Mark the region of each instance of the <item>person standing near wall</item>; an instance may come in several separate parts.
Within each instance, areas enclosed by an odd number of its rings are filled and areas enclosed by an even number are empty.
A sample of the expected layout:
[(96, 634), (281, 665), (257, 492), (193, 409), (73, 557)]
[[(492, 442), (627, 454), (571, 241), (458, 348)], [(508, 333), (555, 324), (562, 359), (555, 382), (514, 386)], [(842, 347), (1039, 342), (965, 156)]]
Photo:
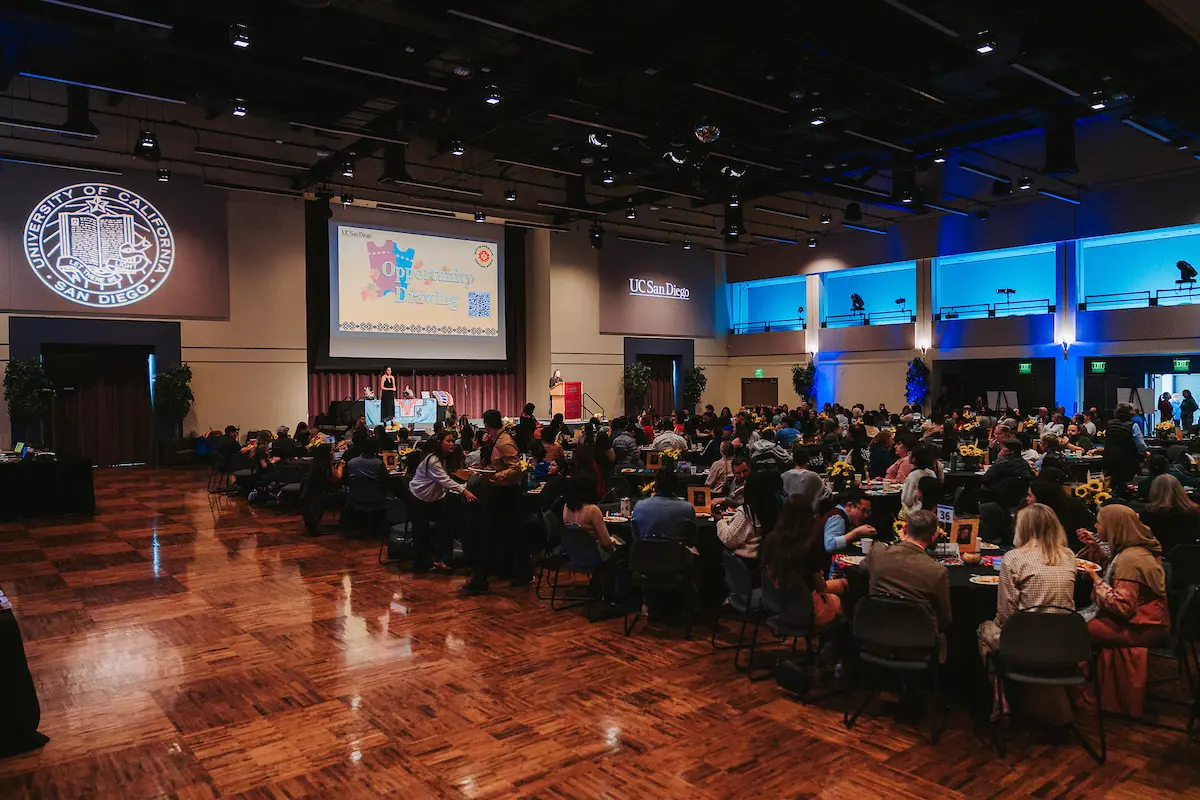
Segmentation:
[(501, 572), (505, 566), (506, 554), (511, 554), (511, 586), (524, 586), (532, 581), (528, 544), (521, 528), (519, 516), (523, 494), (520, 454), (512, 434), (505, 428), (501, 413), (494, 408), (484, 412), (485, 440), (492, 445), (489, 467), (495, 471), (489, 475), (490, 491), (487, 497), (475, 568), (471, 580), (460, 589), (465, 595), (487, 594), (489, 571)]

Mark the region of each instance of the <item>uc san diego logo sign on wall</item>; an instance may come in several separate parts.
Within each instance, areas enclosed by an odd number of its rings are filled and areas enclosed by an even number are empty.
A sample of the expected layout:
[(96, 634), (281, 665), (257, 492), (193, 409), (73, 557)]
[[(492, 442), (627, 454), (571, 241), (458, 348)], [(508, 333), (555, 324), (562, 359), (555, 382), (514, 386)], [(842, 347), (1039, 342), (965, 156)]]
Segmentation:
[(28, 262), (41, 281), (58, 295), (81, 305), (98, 308), (110, 308), (132, 305), (146, 298), (164, 284), (170, 274), (175, 254), (173, 235), (165, 218), (149, 201), (134, 192), (109, 184), (85, 183), (62, 188), (43, 199), (31, 212), (24, 229), (23, 243)]

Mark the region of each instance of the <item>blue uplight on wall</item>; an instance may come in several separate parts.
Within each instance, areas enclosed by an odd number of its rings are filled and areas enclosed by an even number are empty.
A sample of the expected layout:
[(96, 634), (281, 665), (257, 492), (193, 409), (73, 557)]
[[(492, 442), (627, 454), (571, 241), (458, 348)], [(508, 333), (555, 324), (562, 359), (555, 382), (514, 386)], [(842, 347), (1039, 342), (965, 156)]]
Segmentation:
[[(905, 323), (910, 321), (917, 304), (916, 291), (916, 267), (915, 260), (891, 264), (822, 273), (822, 320), (830, 327), (842, 327), (860, 324), (867, 317), (872, 325)], [(859, 315), (853, 307), (852, 295), (858, 295), (863, 300), (863, 311)], [(900, 297), (906, 302), (902, 305), (896, 302)]]
[(1176, 263), (1183, 260), (1200, 267), (1200, 225), (1193, 225), (1080, 240), (1077, 250), (1080, 301), (1086, 302), (1088, 310), (1147, 307), (1153, 297), (1159, 305), (1176, 305), (1200, 302), (1200, 291), (1175, 283), (1181, 278)]
[(937, 258), (933, 262), (934, 310), (945, 318), (973, 318), (1048, 313), (1055, 303), (1057, 289), (1056, 272), (1056, 244), (1049, 244)]

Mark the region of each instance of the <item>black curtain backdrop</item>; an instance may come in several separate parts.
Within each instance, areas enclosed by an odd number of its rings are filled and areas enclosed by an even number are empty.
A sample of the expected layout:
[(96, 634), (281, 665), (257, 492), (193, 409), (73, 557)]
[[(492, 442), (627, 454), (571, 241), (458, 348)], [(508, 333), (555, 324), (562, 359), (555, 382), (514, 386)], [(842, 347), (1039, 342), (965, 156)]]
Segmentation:
[(153, 455), (153, 412), (150, 396), (148, 357), (151, 351), (148, 347), (126, 346), (46, 345), (42, 353), (44, 369), (56, 388), (49, 421), (51, 445), (56, 451), (90, 458), (99, 466), (134, 463), (150, 463)]

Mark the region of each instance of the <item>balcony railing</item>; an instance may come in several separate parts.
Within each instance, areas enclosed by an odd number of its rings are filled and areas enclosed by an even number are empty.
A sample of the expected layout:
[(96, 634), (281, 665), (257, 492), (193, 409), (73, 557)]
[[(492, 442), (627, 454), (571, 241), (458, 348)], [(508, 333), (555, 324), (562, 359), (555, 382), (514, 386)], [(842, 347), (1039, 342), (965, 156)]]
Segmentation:
[(941, 307), (936, 315), (934, 320), (971, 319), (1053, 313), (1056, 307), (1047, 299), (1032, 299), (991, 304), (977, 304)]
[(805, 321), (803, 316), (794, 319), (775, 320), (756, 322), (737, 323), (729, 330), (732, 335), (759, 333), (778, 331), (788, 331), (805, 330)]
[(915, 322), (916, 315), (915, 311), (903, 310), (864, 313), (860, 312), (840, 315), (827, 315), (820, 325), (824, 328), (850, 327), (862, 325), (876, 325), (897, 324)]

